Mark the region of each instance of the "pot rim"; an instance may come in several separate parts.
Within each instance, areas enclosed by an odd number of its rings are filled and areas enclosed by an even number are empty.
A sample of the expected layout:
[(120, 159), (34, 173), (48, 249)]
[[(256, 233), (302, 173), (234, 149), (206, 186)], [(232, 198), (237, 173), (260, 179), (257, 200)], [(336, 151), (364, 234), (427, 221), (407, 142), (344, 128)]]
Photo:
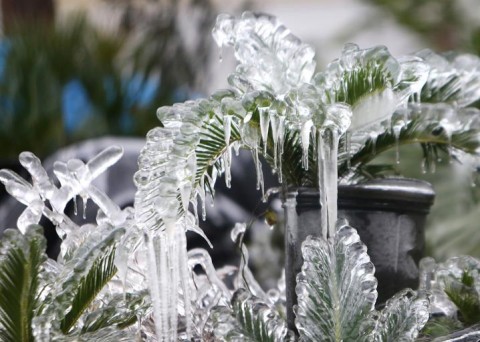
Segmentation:
[[(428, 213), (434, 201), (435, 193), (431, 184), (422, 180), (396, 177), (398, 178), (384, 178), (371, 180), (364, 183), (349, 185), (338, 185), (338, 204), (339, 210), (351, 209), (366, 210), (383, 210), (401, 212), (415, 212)], [(289, 194), (297, 193), (297, 206), (304, 208), (319, 208), (319, 190), (315, 188), (300, 187), (287, 190)]]

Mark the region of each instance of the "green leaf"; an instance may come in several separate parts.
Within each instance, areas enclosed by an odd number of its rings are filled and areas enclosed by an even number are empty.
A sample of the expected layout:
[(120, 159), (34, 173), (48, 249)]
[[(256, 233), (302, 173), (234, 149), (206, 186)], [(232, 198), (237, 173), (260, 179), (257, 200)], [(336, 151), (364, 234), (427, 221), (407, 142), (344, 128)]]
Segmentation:
[(246, 289), (240, 288), (232, 295), (231, 307), (220, 306), (213, 308), (210, 318), (215, 338), (224, 341), (268, 342), (280, 342), (289, 341), (291, 337), (286, 326), (286, 322), (280, 317), (276, 311), (259, 298), (254, 296)]
[(110, 228), (106, 226), (102, 226), (97, 229), (97, 233), (90, 234), (87, 237), (72, 255), (54, 280), (53, 287), (43, 302), (40, 310), (42, 317), (48, 317), (53, 321), (44, 323), (52, 326), (44, 329), (55, 331), (69, 332), (85, 309), (96, 296), (101, 289), (112, 276), (116, 269), (113, 265), (113, 251), (118, 240), (125, 232), (125, 228)]
[(371, 341), (370, 334), (373, 328), (374, 322), (368, 315), (373, 309), (377, 296), (377, 281), (374, 276), (374, 268), (367, 253), (365, 245), (361, 242), (356, 230), (342, 223), (338, 223), (339, 226), (335, 237), (326, 241), (320, 238), (308, 237), (302, 247), (302, 253), (304, 260), (301, 273), (297, 276), (297, 284), (296, 291), (298, 298), (296, 325), (301, 337), (301, 341)]
[(413, 119), (402, 128), (397, 139), (393, 131), (387, 129), (374, 140), (370, 139), (365, 142), (360, 148), (351, 155), (350, 163), (347, 162), (346, 154), (342, 154), (339, 159), (338, 173), (341, 178), (349, 176), (358, 167), (364, 166), (376, 158), (381, 153), (395, 148), (398, 146), (421, 143), (424, 147), (424, 157), (427, 163), (437, 160), (439, 151), (446, 152), (450, 149), (461, 151), (470, 154), (476, 154), (480, 146), (480, 139), (476, 130), (468, 128), (468, 122), (464, 123), (466, 125), (456, 128), (449, 137), (443, 130), (439, 129), (442, 125), (441, 118), (428, 120), (420, 116)]
[(365, 97), (376, 93), (380, 93), (387, 88), (393, 86), (393, 78), (387, 69), (384, 61), (381, 62), (375, 59), (376, 60), (368, 60), (363, 66), (345, 70), (340, 77), (339, 82), (337, 86), (337, 90), (334, 95), (334, 102), (341, 102), (346, 103), (352, 106)]
[(0, 244), (0, 340), (7, 342), (25, 342), (33, 340), (32, 331), (32, 322), (37, 305), (40, 280), (40, 275), (42, 271), (42, 265), (47, 259), (45, 252), (46, 244), (41, 226), (30, 226), (24, 236), (17, 230), (6, 230)]
[[(200, 135), (200, 140), (195, 150), (196, 156), (197, 169), (195, 177), (195, 182), (194, 186), (200, 186), (203, 178), (204, 188), (209, 190), (211, 194), (214, 194), (214, 184), (209, 180), (213, 178), (213, 169), (216, 169), (217, 173), (222, 169), (221, 164), (219, 160), (228, 147), (225, 140), (224, 122), (223, 118), (215, 113), (212, 118), (204, 123), (202, 131)], [(239, 128), (236, 120), (231, 120), (231, 132), (229, 144), (230, 145), (240, 140)]]
[(88, 314), (85, 319), (84, 325), (81, 331), (82, 334), (93, 332), (107, 327), (116, 326), (120, 328), (124, 328), (137, 322), (137, 317), (146, 317), (151, 308), (151, 304), (147, 290), (136, 293), (127, 293), (125, 295), (118, 295), (113, 298), (103, 307)]
[(287, 334), (286, 322), (284, 321), (265, 303), (251, 295), (244, 289), (237, 290), (232, 299), (233, 310), (236, 319), (240, 326), (245, 337), (252, 341), (265, 342), (277, 342), (284, 341)]
[(111, 247), (105, 251), (102, 255), (97, 258), (88, 272), (80, 281), (71, 305), (70, 309), (61, 322), (61, 331), (66, 334), (70, 331), (82, 314), (89, 306), (98, 294), (108, 282), (115, 274), (117, 270), (114, 264), (115, 254), (115, 248)]
[(455, 305), (457, 307), (460, 314), (460, 320), (467, 325), (472, 325), (480, 322), (480, 298), (474, 286), (474, 278), (469, 274), (468, 270), (464, 270), (461, 279), (455, 279), (454, 277), (445, 280), (445, 286), (444, 291), (448, 297)]
[(444, 336), (459, 330), (463, 328), (463, 326), (460, 321), (447, 317), (440, 317), (436, 318), (433, 318), (428, 321), (421, 332), (422, 337), (429, 338), (429, 339), (437, 337)]
[(379, 342), (383, 342), (414, 341), (421, 329), (423, 329), (429, 318), (429, 302), (427, 298), (422, 298), (410, 289), (405, 289), (398, 293), (387, 302), (385, 307), (378, 316), (375, 331), (375, 337), (374, 341)]
[(135, 331), (125, 330), (121, 330), (116, 327), (109, 327), (93, 332), (89, 333), (64, 336), (59, 336), (55, 338), (55, 342), (73, 342), (71, 341), (80, 342), (130, 342), (138, 340), (138, 335)]

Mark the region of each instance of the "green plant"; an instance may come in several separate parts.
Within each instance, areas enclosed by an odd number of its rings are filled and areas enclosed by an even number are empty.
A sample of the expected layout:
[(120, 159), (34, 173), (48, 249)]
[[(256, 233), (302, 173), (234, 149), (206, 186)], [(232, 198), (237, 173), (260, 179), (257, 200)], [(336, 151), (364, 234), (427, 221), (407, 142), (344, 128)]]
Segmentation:
[[(224, 15), (219, 17), (214, 35), (220, 43), (234, 45), (241, 64), (229, 79), (233, 89), (217, 92), (209, 98), (161, 108), (157, 111), (162, 124), (149, 132), (139, 158), (139, 169), (134, 178), (137, 189), (134, 208), (121, 209), (93, 184), (93, 180), (121, 157), (122, 148), (110, 147), (85, 163), (77, 159), (55, 163), (55, 174), (61, 184), (52, 182), (36, 156), (27, 152), (20, 154), (20, 162), (32, 176), (31, 184), (10, 170), (0, 170), (0, 179), (9, 193), (28, 206), (18, 219), (19, 232), (8, 232), (0, 249), (0, 267), (6, 271), (0, 278), (0, 293), (9, 305), (0, 305), (0, 326), (6, 338), (63, 341), (70, 339), (112, 341), (141, 339), (167, 341), (199, 339), (207, 341), (284, 341), (298, 337), (304, 341), (413, 341), (426, 323), (435, 302), (446, 297), (430, 280), (446, 278), (445, 272), (458, 272), (456, 262), (449, 263), (444, 270), (424, 269), (419, 290), (404, 289), (390, 299), (382, 310), (376, 310), (377, 288), (373, 265), (356, 230), (336, 216), (337, 167), (339, 161), (347, 165), (341, 176), (350, 176), (372, 159), (372, 148), (385, 149), (401, 143), (421, 142), (429, 159), (441, 148), (460, 158), (460, 152), (476, 154), (478, 145), (476, 111), (462, 108), (478, 98), (478, 75), (465, 69), (479, 60), (463, 55), (447, 59), (426, 51), (397, 61), (382, 47), (363, 50), (349, 44), (339, 59), (312, 79), (315, 66), (312, 49), (301, 42), (273, 17), (246, 12), (240, 20)], [(303, 265), (297, 279), (295, 291), (298, 298), (295, 326), (287, 325), (283, 314), (294, 307), (286, 298), (293, 289), (280, 280), (278, 287), (266, 292), (259, 286), (248, 267), (248, 249), (241, 244), (246, 224), (236, 224), (230, 237), (241, 246), (242, 258), (238, 270), (230, 268), (215, 270), (208, 252), (199, 248), (187, 251), (186, 230), (202, 233), (198, 228), (197, 199), (202, 202), (204, 217), (207, 192), (213, 193), (217, 176), (224, 173), (228, 185), (233, 152), (242, 146), (251, 150), (257, 167), (257, 188), (264, 187), (259, 156), (263, 152), (286, 185), (319, 186), (322, 211), (321, 235), (307, 237), (302, 246)], [(461, 291), (445, 287), (451, 299), (444, 313), (455, 303), (469, 325), (479, 319), (475, 284), (478, 273), (464, 272), (462, 263)], [(59, 261), (46, 261), (41, 250), (44, 243), (35, 225), (43, 215), (50, 220), (63, 240)], [(79, 226), (64, 214), (65, 205), (78, 196), (92, 200), (100, 208), (95, 222)], [(287, 235), (298, 230), (295, 198), (289, 197), (285, 201)], [(419, 104), (418, 99), (433, 93), (446, 95), (444, 100), (455, 104)], [(467, 259), (467, 266), (479, 264), (475, 259)], [(16, 272), (27, 276), (14, 280)]]

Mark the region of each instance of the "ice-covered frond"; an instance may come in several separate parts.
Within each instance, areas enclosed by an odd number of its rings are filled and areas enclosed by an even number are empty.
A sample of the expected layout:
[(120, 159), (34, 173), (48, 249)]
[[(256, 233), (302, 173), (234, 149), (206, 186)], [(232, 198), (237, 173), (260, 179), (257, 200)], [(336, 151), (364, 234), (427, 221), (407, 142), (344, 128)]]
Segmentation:
[(271, 91), (279, 96), (300, 85), (305, 82), (310, 82), (315, 69), (315, 54), (313, 49), (291, 33), (277, 18), (264, 14), (245, 12), (240, 19), (224, 14), (217, 17), (217, 21), (213, 31), (213, 36), (220, 48), (224, 46), (232, 46), (235, 52), (235, 56), (239, 63), (236, 71), (231, 77), (231, 85), (244, 92), (245, 86), (238, 87), (239, 83), (244, 85), (253, 90), (264, 90)]
[(392, 128), (372, 137), (371, 135), (353, 135), (349, 142), (349, 153), (344, 152), (344, 149), (340, 148), (339, 167), (339, 175), (344, 178), (360, 170), (355, 168), (365, 166), (381, 152), (391, 149), (397, 149), (397, 162), (401, 163), (401, 156), (398, 151), (400, 145), (423, 143), (424, 160), (421, 166), (426, 170), (434, 170), (440, 153), (446, 153), (448, 159), (452, 156), (464, 163), (468, 162), (472, 168), (472, 172), (476, 172), (476, 166), (480, 164), (478, 157), (480, 153), (480, 136), (478, 132), (480, 125), (480, 111), (475, 108), (456, 108), (450, 104), (442, 103), (435, 104), (425, 103), (412, 103), (403, 111), (397, 111), (392, 117), (391, 122)]
[(420, 331), (425, 325), (429, 318), (429, 300), (420, 296), (414, 291), (410, 289), (405, 289), (398, 293), (388, 300), (384, 309), (379, 314), (375, 313), (376, 317), (376, 323), (373, 342), (390, 342), (405, 341), (403, 342), (415, 341)]
[(383, 45), (367, 49), (360, 49), (356, 44), (347, 44), (344, 49), (340, 58), (330, 63), (325, 71), (315, 75), (315, 82), (320, 93), (324, 93), (327, 101), (331, 103), (338, 102), (346, 103), (352, 106), (353, 113), (350, 131), (354, 132), (364, 130), (389, 119), (399, 105), (404, 102), (411, 93), (419, 90), (425, 81), (426, 77), (425, 67), (421, 61), (412, 59), (400, 61), (396, 60)]
[(370, 341), (370, 334), (373, 328), (374, 322), (368, 315), (373, 309), (377, 296), (377, 281), (374, 276), (374, 267), (366, 251), (366, 246), (361, 242), (356, 230), (348, 226), (340, 224), (336, 235), (327, 240), (310, 237), (303, 243), (302, 250), (304, 262), (301, 273), (297, 277), (297, 284), (296, 291), (298, 298), (298, 306), (296, 312), (296, 325), (303, 341)]
[[(48, 330), (50, 334), (56, 334), (61, 333), (64, 328), (63, 324), (68, 320), (72, 327), (80, 317), (76, 315), (69, 317), (69, 314), (75, 310), (75, 302), (81, 294), (80, 291), (85, 290), (85, 282), (88, 278), (90, 273), (105, 254), (113, 248), (125, 231), (123, 228), (118, 228), (98, 227), (98, 234), (93, 234), (75, 251), (71, 255), (60, 268), (58, 273), (53, 281), (52, 287), (50, 291), (47, 295), (39, 312), (43, 318), (42, 324), (45, 326), (38, 328)], [(100, 278), (96, 278), (94, 274), (90, 274), (91, 279), (99, 279), (105, 275), (108, 270), (98, 270), (100, 273)], [(86, 291), (94, 298), (98, 292), (92, 292)], [(81, 304), (88, 305), (90, 301), (80, 302)], [(98, 285), (90, 284), (92, 289)], [(100, 289), (106, 282), (102, 282)]]
[[(224, 277), (228, 278), (235, 269), (230, 268), (215, 270), (210, 256), (206, 250), (197, 248), (188, 251), (188, 266), (192, 277), (188, 287), (192, 293), (190, 297), (191, 301), (191, 314), (193, 319), (194, 327), (193, 328), (197, 336), (202, 336), (204, 328), (211, 315), (214, 308), (218, 306), (225, 306), (231, 301), (231, 291), (227, 288)], [(194, 269), (200, 267), (202, 271), (197, 273)]]
[(453, 53), (443, 54), (439, 54), (427, 49), (416, 53), (416, 55), (424, 60), (430, 67), (430, 71), (427, 82), (421, 91), (421, 102), (447, 102), (459, 107), (465, 107), (477, 101), (480, 97), (480, 58), (474, 55)]
[(81, 334), (91, 333), (112, 326), (118, 326), (125, 328), (130, 326), (136, 323), (140, 317), (148, 317), (151, 313), (151, 302), (147, 290), (123, 294), (119, 293), (114, 296), (106, 303), (102, 307), (88, 313), (83, 321), (83, 325), (81, 329)]
[(45, 253), (46, 243), (41, 226), (30, 226), (22, 235), (18, 230), (10, 229), (6, 230), (0, 242), (0, 341), (32, 341), (34, 333), (32, 323), (38, 308), (42, 303), (40, 296), (42, 288), (45, 284), (42, 280), (47, 258)]
[(47, 174), (38, 157), (30, 152), (22, 152), (19, 158), (21, 165), (31, 174), (32, 184), (26, 181), (13, 171), (6, 169), (0, 170), (0, 180), (5, 186), (8, 192), (20, 202), (28, 206), (17, 221), (18, 227), (22, 232), (31, 224), (37, 224), (43, 215), (56, 226), (60, 237), (64, 238), (69, 232), (78, 228), (64, 213), (64, 209), (69, 201), (73, 199), (76, 207), (76, 197), (81, 195), (84, 207), (84, 215), (88, 199), (92, 200), (104, 214), (109, 222), (114, 225), (122, 224), (125, 220), (125, 215), (115, 203), (102, 191), (93, 185), (92, 181), (121, 158), (124, 150), (120, 147), (112, 146), (104, 150), (90, 160), (86, 164), (77, 159), (72, 159), (66, 162), (55, 162), (54, 173), (60, 182), (61, 186), (57, 187)]
[(252, 295), (246, 289), (238, 289), (233, 296), (230, 306), (217, 307), (213, 311), (210, 318), (209, 327), (209, 332), (216, 340), (227, 341), (269, 342), (277, 342), (290, 341), (293, 333), (289, 333), (285, 322), (274, 309), (258, 298)]

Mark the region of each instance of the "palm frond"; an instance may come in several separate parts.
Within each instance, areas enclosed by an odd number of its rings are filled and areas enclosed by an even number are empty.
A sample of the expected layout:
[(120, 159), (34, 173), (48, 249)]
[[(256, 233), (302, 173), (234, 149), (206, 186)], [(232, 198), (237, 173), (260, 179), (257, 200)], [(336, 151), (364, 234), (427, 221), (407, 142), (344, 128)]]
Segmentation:
[(43, 236), (43, 229), (38, 226), (30, 226), (24, 236), (18, 230), (6, 230), (0, 244), (0, 340), (7, 342), (27, 342), (33, 340), (32, 331), (32, 321), (37, 305), (40, 277), (42, 265), (47, 259), (45, 252), (46, 242)]
[(385, 68), (385, 64), (380, 63), (376, 60), (369, 60), (365, 65), (360, 68), (345, 70), (342, 74), (336, 88), (337, 88), (334, 94), (333, 102), (339, 102), (346, 103), (352, 106), (356, 104), (361, 98), (368, 95), (368, 96), (375, 92), (380, 92), (386, 88), (393, 85), (393, 81), (392, 77)]
[(61, 329), (64, 334), (68, 334), (77, 321), (83, 313), (90, 305), (97, 295), (116, 273), (117, 269), (114, 264), (115, 254), (115, 248), (111, 247), (95, 260), (87, 274), (81, 279), (77, 288), (70, 309), (61, 322)]
[(52, 330), (58, 330), (67, 333), (76, 322), (80, 315), (91, 302), (117, 269), (113, 265), (113, 250), (116, 243), (125, 232), (125, 228), (116, 228), (110, 229), (103, 227), (102, 229), (98, 229), (98, 233), (89, 235), (80, 245), (63, 267), (62, 270), (53, 281), (54, 285), (51, 291), (43, 301), (40, 310), (41, 314), (45, 317), (51, 317), (56, 319), (52, 324)]
[(434, 121), (426, 122), (419, 118), (411, 121), (402, 128), (397, 139), (393, 131), (387, 130), (375, 139), (368, 139), (366, 143), (357, 151), (353, 154), (348, 162), (345, 156), (339, 162), (339, 177), (345, 177), (359, 165), (365, 165), (377, 157), (377, 155), (388, 150), (396, 148), (396, 146), (419, 143), (423, 144), (425, 157), (426, 160), (437, 160), (438, 151), (447, 151), (451, 149), (462, 151), (469, 154), (475, 154), (480, 145), (480, 141), (476, 130), (470, 129), (458, 129), (450, 136), (440, 129), (440, 121)]
[(232, 120), (231, 125), (231, 132), (229, 144), (227, 144), (225, 140), (224, 119), (217, 114), (214, 114), (211, 120), (204, 123), (204, 126), (202, 131), (200, 140), (195, 150), (196, 156), (197, 168), (194, 187), (201, 185), (203, 179), (204, 187), (209, 190), (212, 195), (214, 194), (214, 184), (211, 184), (214, 172), (219, 174), (222, 170), (222, 166), (219, 159), (225, 152), (227, 148), (235, 142), (240, 140), (241, 138), (238, 125), (235, 120)]

